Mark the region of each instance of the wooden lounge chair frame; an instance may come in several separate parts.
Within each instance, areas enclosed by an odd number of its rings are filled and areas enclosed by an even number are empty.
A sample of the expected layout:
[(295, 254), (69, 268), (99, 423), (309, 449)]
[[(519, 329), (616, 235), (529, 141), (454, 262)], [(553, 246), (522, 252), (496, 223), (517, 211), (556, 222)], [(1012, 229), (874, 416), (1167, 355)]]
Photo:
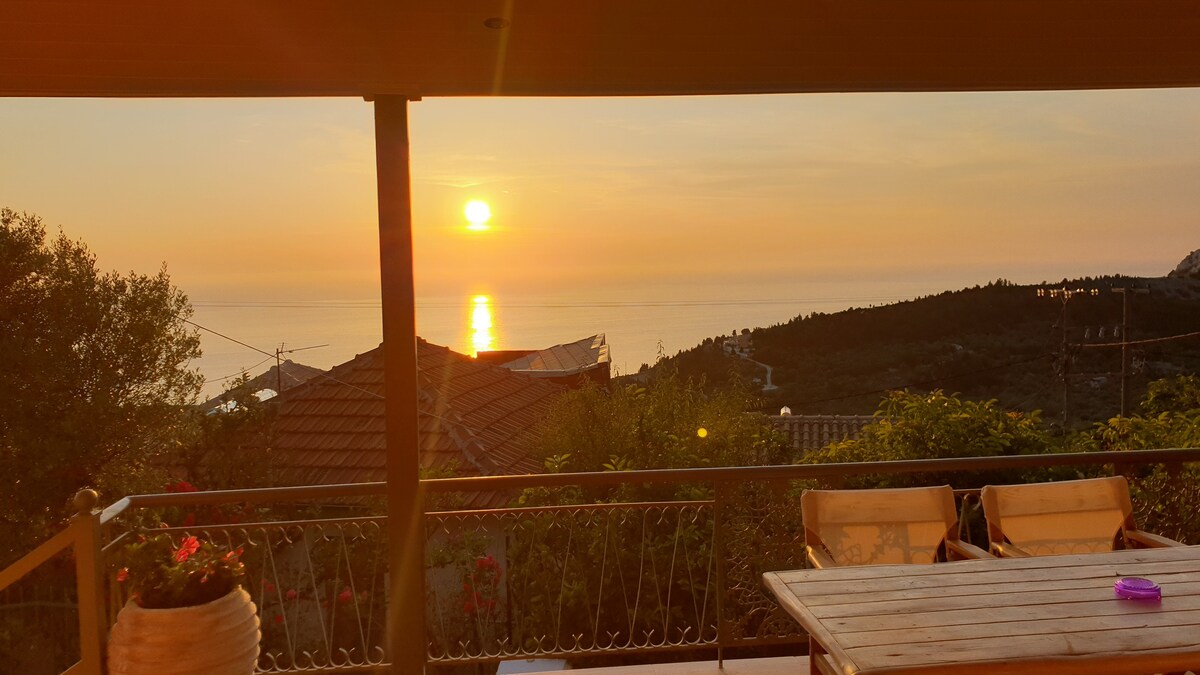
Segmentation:
[(801, 495), (802, 517), (806, 540), (806, 551), (810, 567), (822, 568), (846, 565), (904, 563), (929, 563), (948, 560), (990, 558), (986, 551), (960, 540), (953, 490), (947, 485), (934, 487), (854, 490), (808, 490)]
[(987, 524), (990, 552), (1001, 557), (1020, 557), (1097, 552), (1135, 548), (1183, 546), (1183, 543), (1136, 529), (1127, 481), (1124, 476), (1018, 485), (984, 486), (980, 495)]

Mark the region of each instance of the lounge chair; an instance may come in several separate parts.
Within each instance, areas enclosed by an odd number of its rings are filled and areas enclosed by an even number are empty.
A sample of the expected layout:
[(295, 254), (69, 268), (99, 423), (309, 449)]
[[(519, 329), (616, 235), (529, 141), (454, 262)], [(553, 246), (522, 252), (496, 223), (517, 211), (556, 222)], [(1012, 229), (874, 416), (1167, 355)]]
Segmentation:
[(818, 568), (837, 566), (906, 563), (931, 563), (943, 560), (986, 558), (991, 557), (980, 548), (960, 541), (953, 492), (949, 486), (917, 488), (850, 490), (808, 490), (801, 495), (801, 502), (809, 565)]
[(1138, 530), (1134, 521), (1127, 480), (1122, 476), (1103, 478), (1017, 485), (985, 486), (980, 493), (987, 525), (991, 552), (1002, 557), (1018, 557), (1101, 552), (1132, 548), (1182, 546), (1180, 542)]

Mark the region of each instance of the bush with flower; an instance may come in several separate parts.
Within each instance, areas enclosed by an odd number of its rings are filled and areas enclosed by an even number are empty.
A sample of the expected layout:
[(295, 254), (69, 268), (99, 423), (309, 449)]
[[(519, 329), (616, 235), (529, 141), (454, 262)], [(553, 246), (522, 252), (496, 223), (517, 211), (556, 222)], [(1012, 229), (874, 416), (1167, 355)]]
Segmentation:
[(243, 549), (226, 550), (190, 535), (177, 538), (165, 533), (147, 536), (140, 535), (137, 542), (129, 545), (122, 551), (121, 566), (117, 573), (117, 580), (128, 588), (131, 597), (138, 606), (149, 609), (160, 609), (196, 606), (222, 598), (240, 585), (244, 571), (240, 558)]
[(500, 582), (503, 572), (499, 562), (489, 553), (488, 555), (477, 558), (473, 569), (465, 577), (463, 585), (464, 600), (463, 605), (463, 614), (476, 619), (490, 619), (496, 610), (500, 594)]

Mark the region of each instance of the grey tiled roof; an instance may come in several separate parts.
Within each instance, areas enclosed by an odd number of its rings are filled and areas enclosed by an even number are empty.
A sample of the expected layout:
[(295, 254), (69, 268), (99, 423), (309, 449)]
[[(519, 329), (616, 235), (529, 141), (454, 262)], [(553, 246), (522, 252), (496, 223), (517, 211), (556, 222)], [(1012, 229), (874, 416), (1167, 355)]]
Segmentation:
[(572, 374), (591, 369), (610, 361), (609, 350), (604, 334), (597, 334), (572, 343), (558, 345), (530, 353), (522, 357), (503, 364), (504, 367), (516, 372), (526, 372), (533, 375), (557, 375)]

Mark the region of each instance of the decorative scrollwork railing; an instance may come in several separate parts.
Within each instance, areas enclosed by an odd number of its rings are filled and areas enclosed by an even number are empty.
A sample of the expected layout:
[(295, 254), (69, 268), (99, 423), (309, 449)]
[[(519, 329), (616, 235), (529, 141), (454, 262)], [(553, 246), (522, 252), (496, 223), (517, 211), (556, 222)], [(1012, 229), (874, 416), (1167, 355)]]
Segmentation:
[(244, 583), (259, 612), (262, 637), (257, 673), (378, 670), (385, 667), (385, 576), (387, 569), (386, 518), (368, 516), (224, 524), (209, 524), (155, 528), (154, 533), (189, 534), (234, 550), (239, 549), (247, 571)]
[[(839, 485), (865, 475), (908, 476), (910, 481), (945, 480), (949, 474), (975, 485), (981, 473), (1045, 468), (1057, 479), (1114, 472), (1128, 476), (1136, 515), (1142, 527), (1188, 543), (1200, 543), (1200, 449), (1181, 449), (906, 461), (860, 464), (717, 468), (431, 480), (420, 483), (431, 505), (449, 493), (504, 492), (515, 496), (528, 487), (548, 506), (426, 513), (425, 540), (402, 542), (425, 552), (425, 604), (407, 613), (391, 613), (408, 626), (425, 625), (430, 666), (449, 666), (552, 655), (574, 659), (610, 654), (758, 645), (805, 638), (761, 589), (762, 572), (803, 566), (803, 539), (798, 496), (803, 487)], [(191, 534), (244, 551), (248, 589), (259, 608), (264, 631), (260, 673), (387, 671), (389, 525), (375, 505), (388, 488), (381, 483), (130, 496), (99, 512), (92, 493), (69, 528), (0, 573), (0, 590), (17, 611), (27, 611), (19, 590), (47, 571), (47, 562), (73, 548), (77, 607), (82, 665), (98, 669), (104, 634), (124, 599), (109, 556), (130, 538), (148, 530)], [(977, 514), (963, 519), (966, 529), (981, 525)]]
[(427, 620), (430, 632), (429, 655), (430, 662), (467, 662), (619, 651), (658, 651), (714, 645), (717, 638), (717, 597), (713, 501), (679, 501), (675, 502), (572, 505), (427, 514)]

